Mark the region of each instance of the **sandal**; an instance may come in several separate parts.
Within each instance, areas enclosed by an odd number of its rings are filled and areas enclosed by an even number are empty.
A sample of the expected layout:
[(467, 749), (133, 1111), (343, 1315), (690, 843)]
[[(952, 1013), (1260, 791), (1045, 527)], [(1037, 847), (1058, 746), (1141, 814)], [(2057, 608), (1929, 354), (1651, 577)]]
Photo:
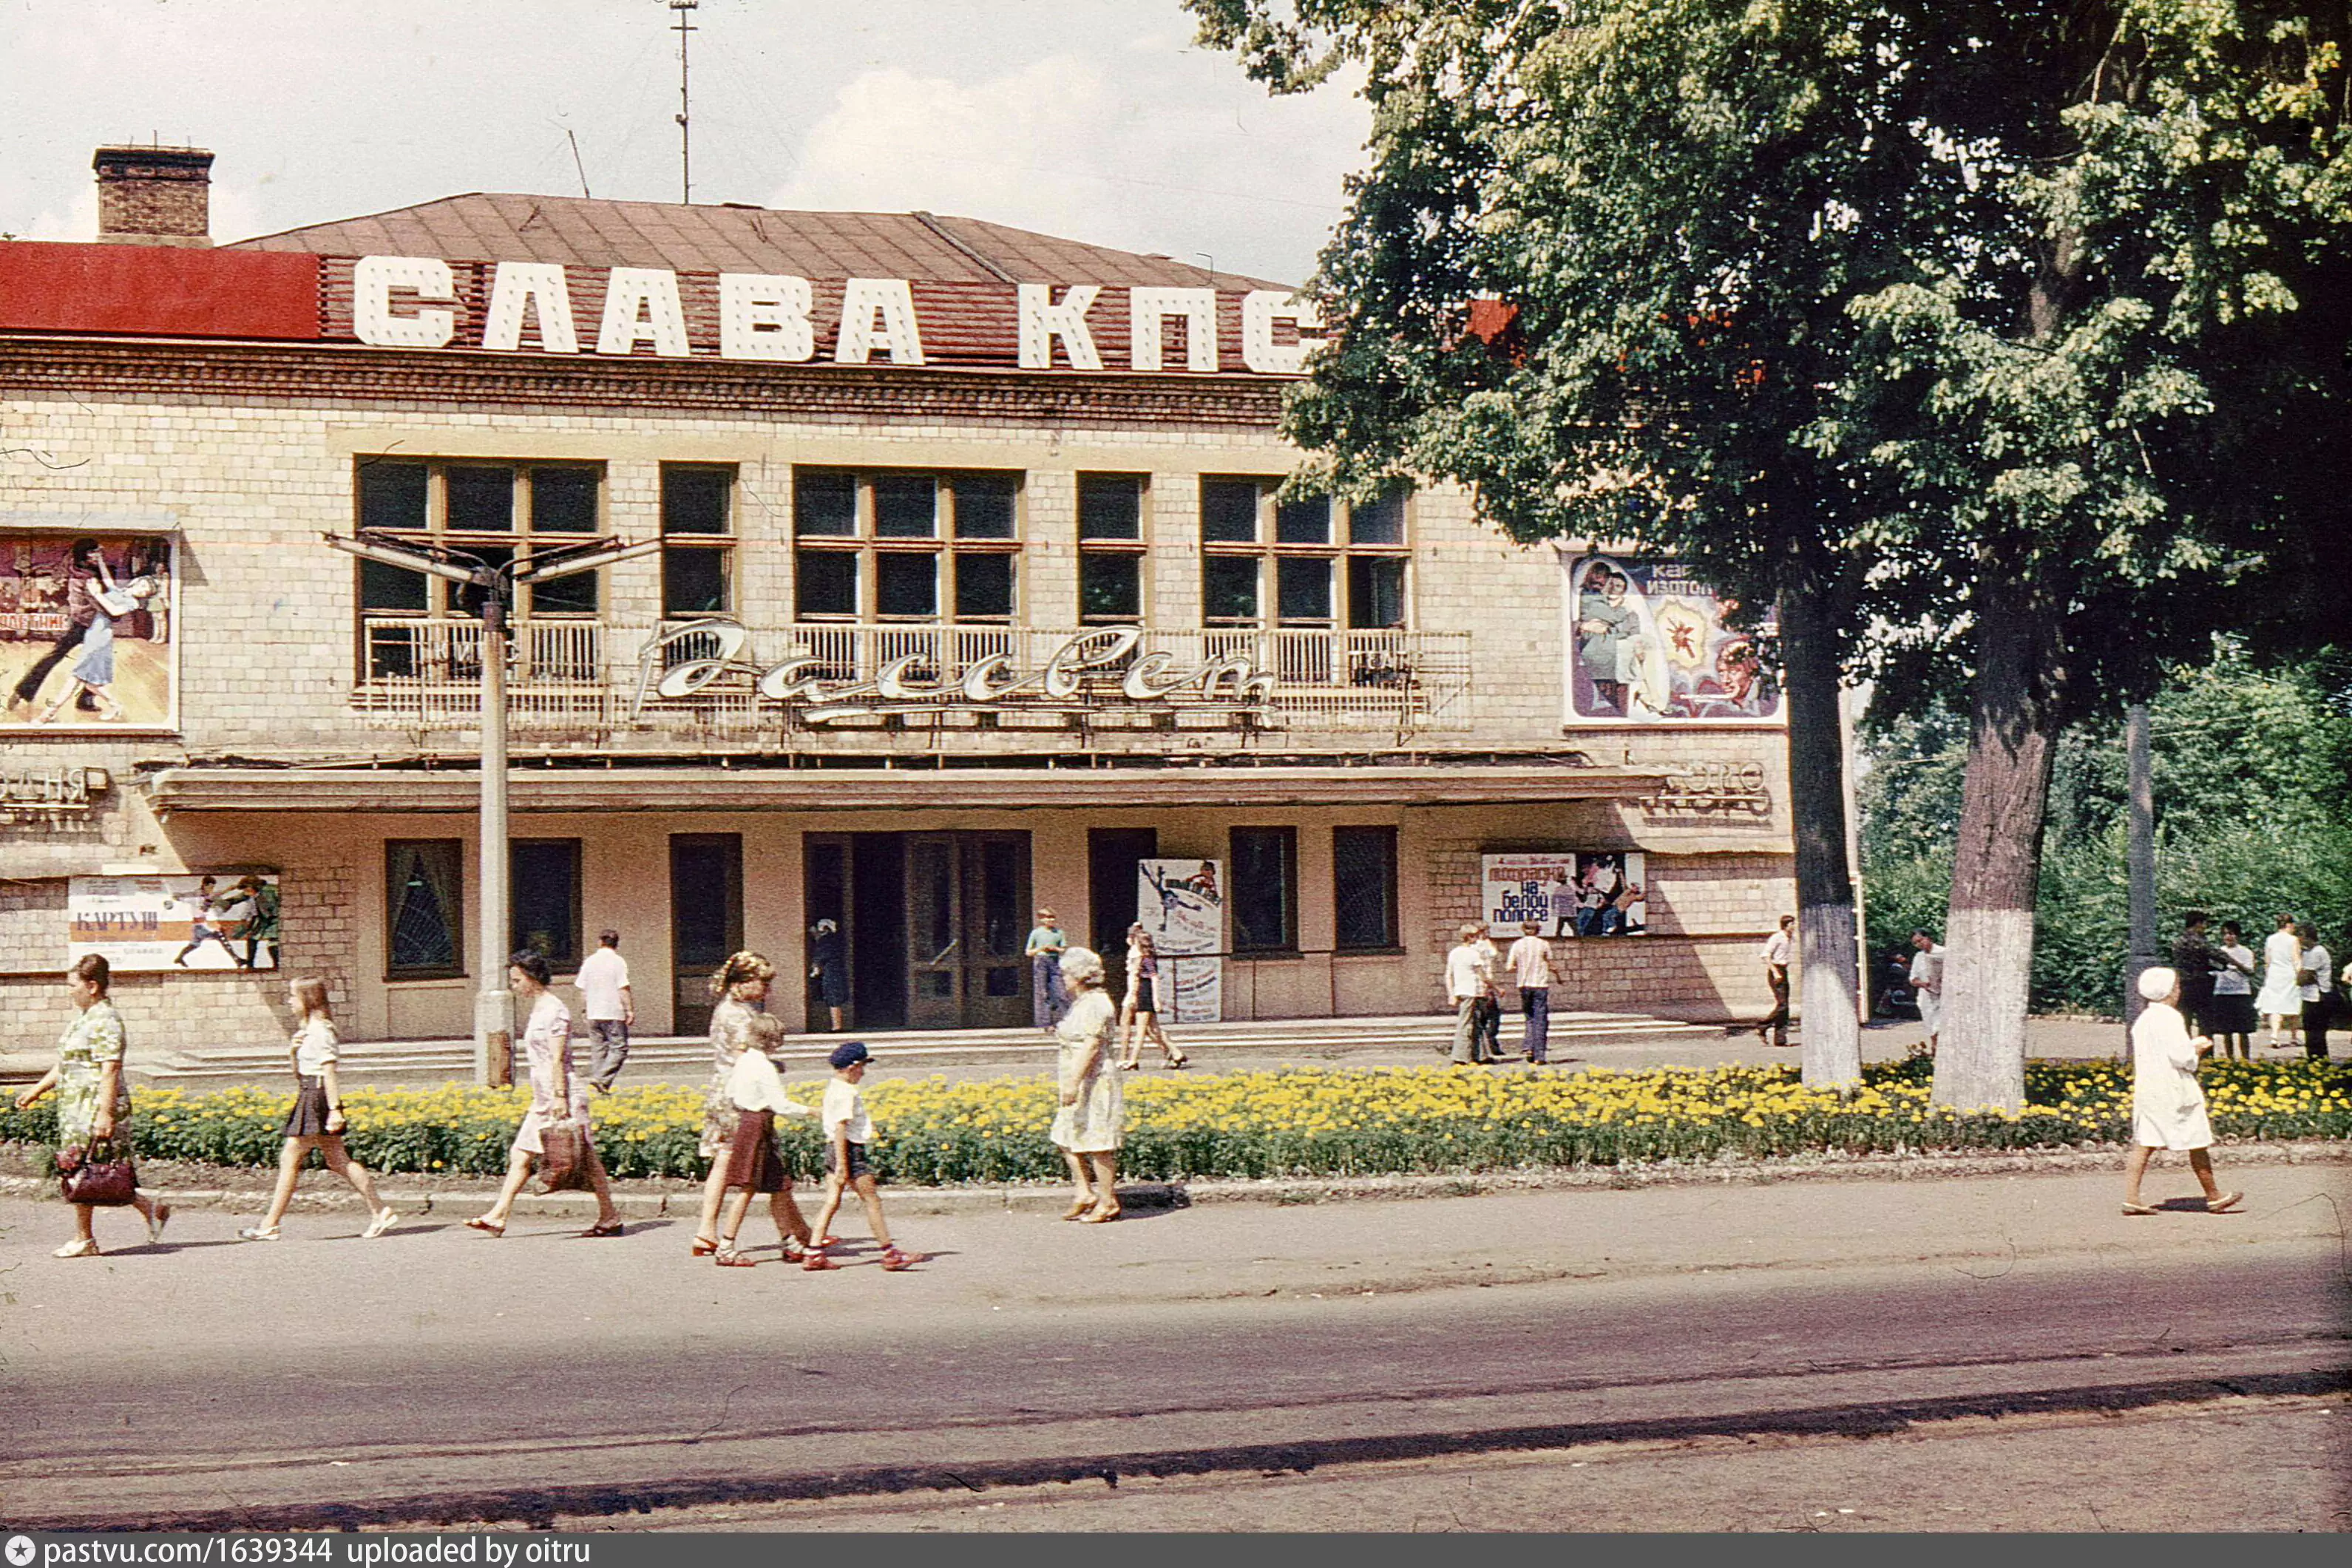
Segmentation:
[(154, 1204), (146, 1222), (151, 1245), (159, 1245), (165, 1227), (173, 1212), (170, 1205), (159, 1201)]
[(2123, 1215), (2129, 1217), (2143, 1217), (2158, 1215), (2160, 1211), (2158, 1207), (2139, 1203), (2126, 1202), (2122, 1207)]
[(808, 1271), (835, 1270), (843, 1267), (839, 1262), (829, 1258), (821, 1248), (811, 1248), (806, 1252), (802, 1267)]
[(881, 1267), (887, 1271), (904, 1271), (908, 1270), (917, 1262), (921, 1260), (921, 1255), (904, 1252), (893, 1245), (885, 1249), (881, 1256)]
[(54, 1250), (52, 1256), (58, 1259), (70, 1259), (100, 1255), (100, 1249), (94, 1238), (81, 1238), (68, 1243)]
[(721, 1245), (717, 1250), (713, 1260), (717, 1266), (733, 1268), (751, 1268), (756, 1266), (756, 1260), (736, 1249), (732, 1243)]
[(505, 1222), (493, 1222), (481, 1216), (464, 1220), (464, 1228), (479, 1231), (495, 1238), (502, 1237), (506, 1228)]
[(797, 1240), (786, 1239), (779, 1245), (782, 1260), (788, 1264), (803, 1264), (807, 1255), (806, 1249)]
[(582, 1239), (615, 1238), (625, 1235), (625, 1226), (622, 1220), (616, 1218), (608, 1222), (600, 1222), (581, 1233)]
[(1067, 1221), (1077, 1220), (1096, 1206), (1096, 1200), (1091, 1197), (1082, 1197), (1074, 1201), (1071, 1206), (1060, 1218)]
[(1139, 1061), (1123, 1061), (1119, 1064), (1122, 1071), (1138, 1071), (1140, 1065)]
[(397, 1223), (400, 1217), (394, 1208), (387, 1207), (372, 1218), (371, 1222), (362, 1234), (363, 1239), (378, 1239), (392, 1230)]
[(1107, 1207), (1098, 1205), (1081, 1217), (1079, 1223), (1097, 1224), (1115, 1221), (1121, 1218), (1122, 1209), (1115, 1206)]
[(711, 1256), (719, 1249), (720, 1243), (713, 1239), (698, 1235), (692, 1239), (691, 1256), (698, 1258)]
[(1188, 1057), (1180, 1055), (1167, 1062), (1169, 1070), (1183, 1070), (1192, 1066)]
[(2210, 1214), (2226, 1213), (2235, 1208), (2242, 1202), (2244, 1196), (2242, 1192), (2228, 1192), (2219, 1197), (2208, 1200), (2206, 1211)]
[(252, 1226), (239, 1228), (236, 1235), (241, 1241), (274, 1242), (282, 1239), (278, 1226)]

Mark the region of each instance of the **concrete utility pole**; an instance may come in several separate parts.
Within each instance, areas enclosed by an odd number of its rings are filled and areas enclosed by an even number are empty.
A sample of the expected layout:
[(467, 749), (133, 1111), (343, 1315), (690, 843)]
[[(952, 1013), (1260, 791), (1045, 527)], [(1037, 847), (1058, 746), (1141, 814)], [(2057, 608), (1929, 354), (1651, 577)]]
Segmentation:
[(2146, 704), (2135, 704), (2126, 709), (2126, 739), (2127, 764), (2129, 949), (2124, 988), (2124, 1016), (2127, 1025), (2136, 1020), (2144, 1005), (2137, 986), (2141, 972), (2162, 962), (2158, 930), (2150, 715)]
[(474, 1065), (477, 1083), (502, 1085), (511, 1081), (512, 996), (507, 986), (510, 933), (507, 665), (509, 651), (508, 615), (515, 587), (566, 577), (656, 553), (663, 548), (659, 539), (630, 545), (616, 538), (536, 551), (530, 556), (495, 566), (465, 551), (415, 543), (393, 535), (362, 530), (355, 538), (322, 536), (329, 546), (344, 553), (476, 589), (483, 594), (480, 646), (480, 769), (477, 934), (478, 991), (474, 1024)]

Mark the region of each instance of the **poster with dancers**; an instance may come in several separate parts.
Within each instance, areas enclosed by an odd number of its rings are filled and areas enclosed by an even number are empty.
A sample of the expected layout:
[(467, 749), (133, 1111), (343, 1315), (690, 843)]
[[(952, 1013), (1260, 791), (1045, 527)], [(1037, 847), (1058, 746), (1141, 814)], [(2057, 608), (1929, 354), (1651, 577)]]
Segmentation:
[(1216, 1022), (1222, 1019), (1222, 959), (1213, 956), (1223, 949), (1225, 904), (1218, 861), (1154, 857), (1138, 862), (1138, 922), (1151, 937), (1159, 959), (1161, 1015), (1170, 1023)]
[(0, 734), (57, 730), (169, 730), (176, 727), (175, 592), (178, 575), (171, 535), (0, 526)]
[(115, 973), (256, 970), (278, 969), (280, 941), (279, 877), (273, 872), (221, 872), (182, 875), (86, 876), (68, 879), (68, 963), (89, 954), (101, 955)]
[(1596, 554), (1565, 556), (1565, 721), (1571, 725), (1747, 725), (1783, 723), (1781, 693), (1775, 674), (1763, 664), (1754, 634), (1729, 624), (1738, 601), (1720, 596), (1680, 561)]

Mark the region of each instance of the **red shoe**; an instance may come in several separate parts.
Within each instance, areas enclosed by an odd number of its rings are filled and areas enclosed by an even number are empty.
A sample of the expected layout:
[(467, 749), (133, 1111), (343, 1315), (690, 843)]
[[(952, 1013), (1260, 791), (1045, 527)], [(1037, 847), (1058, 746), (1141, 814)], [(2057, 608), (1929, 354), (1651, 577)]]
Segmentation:
[(840, 1239), (829, 1235), (810, 1240), (805, 1245), (812, 1248), (830, 1248), (841, 1245)]
[(922, 1260), (922, 1255), (904, 1252), (894, 1246), (885, 1249), (881, 1256), (881, 1266), (887, 1271), (903, 1271), (908, 1270), (916, 1263)]
[(807, 1271), (835, 1270), (843, 1267), (840, 1263), (829, 1258), (821, 1248), (810, 1248), (801, 1267)]
[(739, 1251), (732, 1245), (722, 1245), (716, 1252), (713, 1260), (718, 1266), (732, 1268), (749, 1268), (756, 1266), (755, 1260)]

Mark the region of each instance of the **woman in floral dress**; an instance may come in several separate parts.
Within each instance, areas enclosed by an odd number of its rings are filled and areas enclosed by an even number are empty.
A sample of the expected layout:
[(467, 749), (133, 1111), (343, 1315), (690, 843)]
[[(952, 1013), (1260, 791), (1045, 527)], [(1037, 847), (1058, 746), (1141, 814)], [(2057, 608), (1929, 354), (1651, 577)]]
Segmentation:
[(1098, 956), (1087, 948), (1070, 948), (1061, 958), (1061, 973), (1072, 1002), (1057, 1027), (1059, 1104), (1048, 1136), (1062, 1150), (1076, 1187), (1074, 1200), (1064, 1219), (1097, 1224), (1117, 1219), (1120, 1213), (1116, 1189), (1118, 1155), (1124, 1143), (1123, 1081), (1111, 1055), (1116, 1010), (1104, 989), (1104, 967)]
[(761, 1012), (775, 970), (773, 965), (758, 953), (744, 949), (728, 957), (709, 982), (718, 1000), (709, 1024), (714, 1070), (706, 1095), (698, 1153), (710, 1163), (698, 1225), (691, 1244), (691, 1256), (705, 1257), (716, 1253), (720, 1246), (716, 1226), (727, 1186), (728, 1158), (740, 1116), (730, 1090), (730, 1080), (745, 1050), (752, 1043), (748, 1025)]
[[(79, 1014), (58, 1040), (58, 1065), (16, 1098), (17, 1107), (24, 1110), (54, 1089), (58, 1096), (57, 1113), (59, 1149), (85, 1150), (94, 1141), (111, 1141), (125, 1153), (130, 1148), (131, 1101), (122, 1070), (127, 1041), (121, 1019), (108, 997), (110, 975), (107, 959), (92, 953), (74, 962), (66, 976)], [(100, 1255), (93, 1231), (93, 1205), (74, 1204), (76, 1239), (57, 1249), (54, 1256), (68, 1259)], [(172, 1211), (169, 1206), (135, 1192), (131, 1203), (146, 1222), (151, 1243), (158, 1242)]]
[(542, 954), (525, 949), (511, 956), (508, 977), (510, 991), (529, 1010), (521, 1043), (529, 1066), (531, 1103), (510, 1146), (509, 1168), (499, 1194), (488, 1211), (465, 1222), (467, 1228), (502, 1238), (513, 1206), (536, 1163), (546, 1155), (543, 1134), (551, 1123), (570, 1122), (581, 1135), (587, 1176), (599, 1209), (595, 1224), (580, 1234), (584, 1238), (617, 1238), (625, 1233), (593, 1135), (590, 1088), (586, 1074), (572, 1072), (571, 1059), (572, 1014), (552, 991), (551, 968)]

